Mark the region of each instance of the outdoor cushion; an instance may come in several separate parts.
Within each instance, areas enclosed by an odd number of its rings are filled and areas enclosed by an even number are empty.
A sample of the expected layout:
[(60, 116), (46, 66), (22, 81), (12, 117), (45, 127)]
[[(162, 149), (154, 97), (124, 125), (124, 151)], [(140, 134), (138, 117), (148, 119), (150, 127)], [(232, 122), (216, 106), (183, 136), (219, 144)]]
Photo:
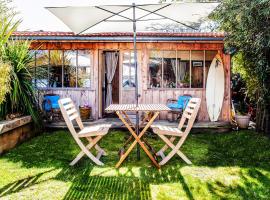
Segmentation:
[(51, 109), (59, 109), (59, 106), (58, 101), (60, 98), (60, 96), (58, 95), (45, 95), (44, 98), (44, 110), (47, 111), (51, 111)]
[(179, 96), (177, 103), (169, 103), (167, 106), (172, 109), (185, 109), (186, 106), (191, 98), (192, 97), (188, 96), (182, 95), (184, 96)]

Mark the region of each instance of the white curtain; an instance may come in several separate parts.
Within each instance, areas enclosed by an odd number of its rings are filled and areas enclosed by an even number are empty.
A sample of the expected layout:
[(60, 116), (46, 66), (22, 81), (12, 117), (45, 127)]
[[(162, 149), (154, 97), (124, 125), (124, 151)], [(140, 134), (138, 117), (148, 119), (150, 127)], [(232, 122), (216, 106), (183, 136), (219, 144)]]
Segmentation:
[(176, 67), (176, 61), (175, 59), (173, 59), (171, 60), (171, 61), (173, 69), (175, 76), (176, 76), (176, 69), (177, 71), (177, 77), (176, 77), (177, 81), (180, 80), (180, 81), (184, 80), (187, 66), (185, 62), (180, 62), (180, 60), (177, 60), (177, 61), (178, 62)]
[(106, 107), (108, 107), (111, 103), (112, 105), (112, 82), (116, 69), (118, 61), (118, 53), (116, 52), (106, 52), (105, 55), (105, 63), (106, 71), (107, 85), (106, 102)]
[(186, 72), (187, 72), (187, 63), (185, 62), (179, 62), (178, 67), (178, 80), (182, 80), (180, 81), (184, 80)]

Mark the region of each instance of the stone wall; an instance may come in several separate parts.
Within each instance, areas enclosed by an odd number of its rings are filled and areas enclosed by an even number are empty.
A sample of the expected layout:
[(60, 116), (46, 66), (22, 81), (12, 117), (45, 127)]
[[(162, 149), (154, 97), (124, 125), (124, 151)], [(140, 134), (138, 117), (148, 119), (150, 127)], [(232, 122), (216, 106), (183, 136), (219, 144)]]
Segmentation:
[(36, 133), (33, 126), (32, 121), (30, 116), (27, 116), (12, 120), (2, 121), (0, 123), (0, 155), (9, 150), (13, 148), (24, 141), (25, 141), (34, 136)]

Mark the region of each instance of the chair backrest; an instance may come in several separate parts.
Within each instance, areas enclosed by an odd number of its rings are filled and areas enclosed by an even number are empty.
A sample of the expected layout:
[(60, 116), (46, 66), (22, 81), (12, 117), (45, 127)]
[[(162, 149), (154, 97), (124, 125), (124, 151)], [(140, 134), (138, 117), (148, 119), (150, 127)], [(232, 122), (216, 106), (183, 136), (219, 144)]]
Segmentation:
[(85, 128), (84, 127), (79, 114), (76, 108), (74, 103), (73, 102), (70, 98), (63, 98), (65, 99), (61, 99), (58, 101), (60, 108), (61, 112), (66, 123), (69, 129), (73, 136), (77, 135), (77, 133), (73, 125), (73, 120), (76, 120), (77, 123), (80, 128), (81, 129)]
[(191, 98), (188, 103), (182, 115), (182, 117), (179, 123), (178, 129), (179, 128), (181, 131), (183, 127), (186, 121), (187, 121), (187, 125), (184, 131), (184, 135), (188, 135), (188, 134), (193, 126), (195, 120), (200, 107), (201, 101), (201, 99), (199, 98)]
[(192, 97), (189, 95), (181, 95), (183, 96), (179, 96), (178, 99), (177, 103), (179, 107), (185, 109), (189, 101)]

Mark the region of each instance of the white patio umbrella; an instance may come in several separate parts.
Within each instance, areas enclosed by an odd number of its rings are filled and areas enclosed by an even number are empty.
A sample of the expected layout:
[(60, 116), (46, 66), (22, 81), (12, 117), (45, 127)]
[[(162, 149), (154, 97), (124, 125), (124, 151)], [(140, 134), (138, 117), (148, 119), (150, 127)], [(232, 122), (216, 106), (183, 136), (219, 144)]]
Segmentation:
[[(47, 7), (47, 9), (57, 17), (72, 30), (76, 34), (86, 33), (113, 32), (133, 32), (134, 56), (135, 78), (135, 83), (136, 87), (135, 91), (136, 101), (137, 106), (139, 97), (138, 90), (137, 53), (136, 42), (136, 36), (137, 30), (144, 31), (153, 31), (169, 23), (176, 23), (181, 29), (196, 30), (195, 24), (196, 26), (205, 18), (214, 10), (219, 3), (175, 3), (153, 4), (143, 4), (137, 5), (134, 3), (131, 5), (98, 5), (79, 7), (70, 6), (64, 7)], [(139, 117), (137, 111), (136, 116), (136, 134), (139, 134)], [(137, 155), (139, 159), (139, 148), (137, 148)], [(133, 26), (129, 23), (132, 22)]]

